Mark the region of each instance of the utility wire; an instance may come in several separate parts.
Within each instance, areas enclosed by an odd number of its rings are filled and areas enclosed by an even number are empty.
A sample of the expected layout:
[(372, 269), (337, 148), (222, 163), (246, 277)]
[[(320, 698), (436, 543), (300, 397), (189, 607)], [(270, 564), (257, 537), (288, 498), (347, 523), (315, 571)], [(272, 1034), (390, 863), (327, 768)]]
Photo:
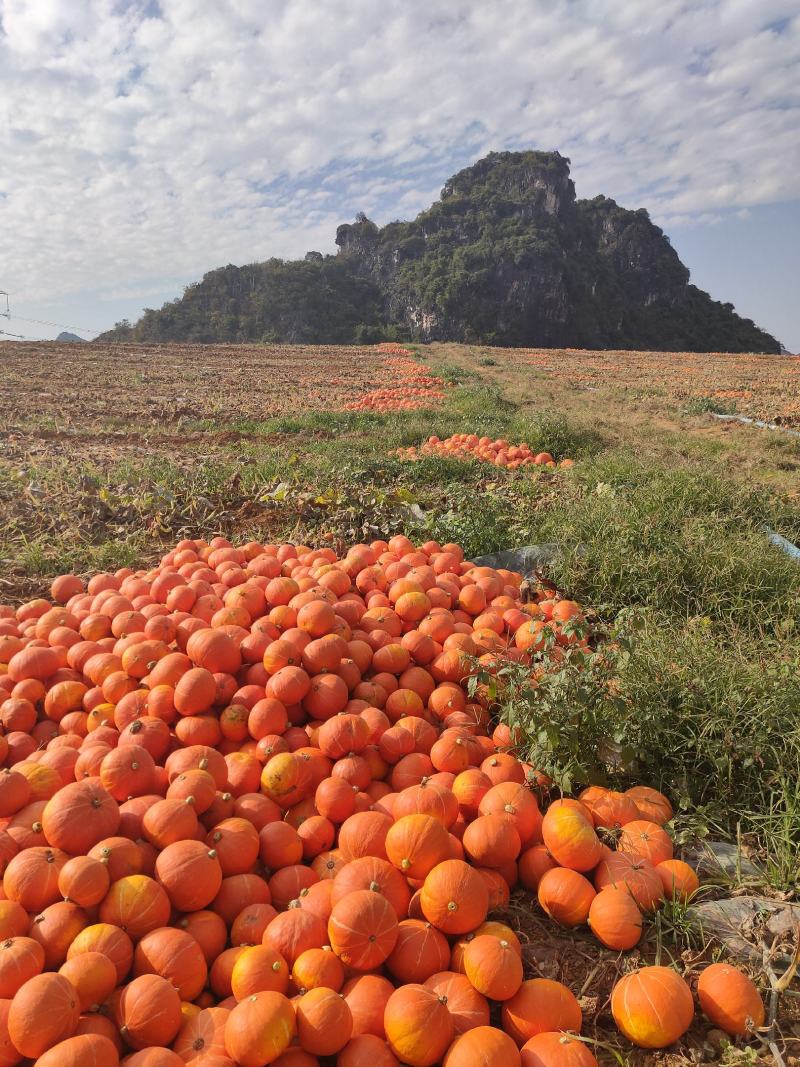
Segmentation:
[(9, 317), (19, 319), (20, 321), (60, 328), (89, 334), (101, 332), (95, 329), (88, 329), (45, 320), (38, 320), (24, 317), (12, 313)]

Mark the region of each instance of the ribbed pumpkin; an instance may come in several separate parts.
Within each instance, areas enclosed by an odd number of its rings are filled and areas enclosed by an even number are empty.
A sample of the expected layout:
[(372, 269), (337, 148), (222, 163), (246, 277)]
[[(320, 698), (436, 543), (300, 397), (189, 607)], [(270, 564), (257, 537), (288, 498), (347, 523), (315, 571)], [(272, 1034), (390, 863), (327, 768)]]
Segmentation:
[(670, 821), (673, 815), (673, 808), (667, 797), (659, 791), (647, 786), (635, 786), (626, 790), (626, 795), (634, 800), (641, 814), (640, 818), (649, 820), (659, 825), (663, 825)]
[(744, 973), (729, 964), (717, 963), (707, 967), (701, 972), (697, 985), (697, 993), (701, 1009), (713, 1024), (732, 1036), (745, 1037), (763, 1025), (765, 1016), (764, 1004), (756, 986)]
[(387, 1042), (398, 1059), (412, 1067), (432, 1067), (440, 1062), (451, 1043), (454, 1035), (454, 1025), (443, 999), (427, 986), (416, 984), (407, 984), (396, 990), (387, 1001), (384, 1016), (384, 1023)]
[(225, 1030), (230, 1011), (225, 1008), (212, 1006), (185, 1017), (173, 1046), (173, 1050), (183, 1061), (191, 1062), (203, 1057), (217, 1056), (226, 1057)]
[(387, 978), (376, 974), (364, 974), (348, 980), (342, 988), (342, 994), (346, 999), (353, 1018), (353, 1035), (368, 1033), (384, 1038), (384, 1008), (395, 987)]
[(466, 976), (477, 991), (492, 1001), (507, 1001), (518, 992), (523, 980), (523, 970), (521, 958), (517, 950), (507, 941), (484, 933), (469, 942), (464, 952), (463, 963)]
[(340, 960), (329, 947), (309, 949), (302, 953), (295, 961), (291, 971), (291, 978), (296, 991), (307, 990), (321, 986), (339, 992), (344, 984), (345, 973), (344, 968)]
[(150, 1046), (169, 1046), (177, 1035), (182, 1021), (180, 997), (171, 983), (157, 975), (146, 974), (134, 979), (123, 987), (116, 1005), (116, 1017), (123, 1040), (135, 1049), (144, 1049)]
[(77, 1028), (80, 1012), (79, 998), (75, 989), (65, 976), (55, 973), (43, 973), (30, 978), (17, 992), (12, 1001), (8, 1016), (8, 1032), (14, 1047), (24, 1056), (34, 1059), (59, 1042), (71, 1037)]
[(609, 886), (600, 891), (592, 900), (588, 915), (588, 924), (599, 941), (607, 947), (616, 951), (628, 950), (638, 943), (641, 937), (643, 922), (640, 910), (630, 893), (624, 888)]
[[(336, 1062), (338, 1067), (400, 1067), (399, 1062), (383, 1039), (371, 1034), (362, 1034), (353, 1037), (339, 1054)], [(317, 1067), (316, 1062), (292, 1063), (287, 1062), (279, 1067)]]
[(81, 1012), (96, 1010), (104, 1003), (117, 985), (116, 969), (112, 961), (100, 953), (92, 952), (75, 956), (60, 967), (59, 972), (70, 981), (77, 993)]
[(650, 861), (643, 857), (622, 852), (609, 852), (603, 857), (594, 874), (594, 886), (599, 890), (611, 885), (627, 889), (642, 910), (653, 911), (661, 904), (664, 895), (661, 877)]
[(155, 868), (156, 876), (166, 891), (173, 906), (180, 911), (197, 911), (207, 907), (214, 899), (222, 886), (222, 870), (214, 852), (200, 841), (180, 841), (168, 846), (159, 854)]
[(40, 943), (30, 937), (18, 936), (6, 940), (0, 943), (0, 998), (13, 998), (17, 991), (30, 979), (42, 973), (45, 967), (45, 952)]
[(593, 823), (583, 815), (581, 810), (563, 802), (553, 802), (546, 812), (542, 824), (542, 833), (543, 841), (552, 856), (560, 865), (580, 872), (592, 870), (602, 857), (603, 847), (594, 829)]
[(596, 1058), (585, 1043), (563, 1032), (543, 1032), (533, 1037), (521, 1047), (521, 1067), (598, 1067)]
[(142, 829), (144, 838), (160, 850), (178, 841), (196, 838), (198, 823), (192, 800), (164, 799), (158, 801), (146, 810), (142, 819)]
[(216, 852), (224, 877), (245, 873), (250, 871), (258, 858), (260, 845), (259, 836), (254, 827), (244, 819), (233, 817), (217, 823), (206, 837), (206, 844)]
[(429, 923), (407, 918), (399, 923), (396, 943), (386, 962), (387, 969), (398, 982), (423, 983), (434, 974), (438, 973), (448, 967), (450, 958), (450, 947), (444, 935)]
[(76, 905), (68, 902), (60, 901), (47, 907), (43, 912), (34, 917), (29, 929), (29, 936), (41, 944), (45, 953), (45, 968), (49, 970), (58, 968), (64, 961), (68, 950), (75, 938), (87, 924), (86, 913)]
[(633, 820), (625, 825), (621, 830), (617, 845), (618, 852), (643, 857), (654, 865), (673, 858), (673, 842), (668, 833), (658, 824), (645, 820)]
[(107, 956), (116, 967), (118, 983), (122, 983), (130, 970), (134, 953), (132, 941), (128, 935), (118, 927), (103, 923), (99, 923), (85, 928), (75, 939), (68, 949), (67, 960), (86, 952), (99, 952)]
[(377, 857), (367, 856), (352, 861), (341, 868), (333, 880), (331, 900), (333, 906), (350, 893), (362, 889), (368, 889), (382, 894), (391, 904), (399, 920), (407, 915), (410, 898), (408, 883), (399, 870), (388, 861)]
[(338, 839), (338, 847), (345, 859), (349, 861), (365, 856), (376, 856), (387, 860), (385, 843), (386, 837), (393, 824), (393, 820), (388, 816), (378, 811), (362, 811), (350, 816), (341, 826)]
[(480, 816), (466, 827), (462, 840), (465, 851), (471, 860), (476, 866), (494, 869), (501, 868), (517, 859), (521, 850), (521, 840), (512, 816), (502, 812)]
[(133, 875), (113, 882), (99, 909), (99, 917), (101, 922), (118, 927), (126, 932), (135, 942), (153, 930), (168, 925), (171, 911), (170, 901), (163, 887), (154, 880), (144, 875)]
[(581, 1009), (575, 997), (569, 989), (560, 982), (543, 978), (535, 978), (523, 982), (517, 994), (502, 1005), (502, 1028), (521, 1046), (535, 1035), (548, 1031), (580, 1031), (582, 1023)]
[(496, 1028), (488, 1026), (482, 1026), (471, 1030), (455, 1039), (444, 1057), (443, 1067), (520, 1067), (520, 1054), (513, 1040), (506, 1034)]
[(67, 861), (59, 873), (58, 888), (65, 900), (84, 908), (90, 908), (99, 904), (107, 894), (110, 883), (108, 867), (99, 860), (86, 856), (76, 856)]
[(447, 860), (433, 868), (425, 879), (420, 900), (422, 910), (427, 920), (444, 933), (449, 935), (466, 933), (476, 928), (486, 917), (489, 905), (489, 891), (480, 873), (462, 860)]
[(693, 998), (688, 985), (674, 970), (661, 966), (648, 966), (622, 977), (613, 988), (611, 999), (612, 1014), (620, 1031), (636, 1046), (651, 1049), (664, 1048), (674, 1043), (689, 1029), (694, 1013)]
[(544, 874), (540, 880), (537, 895), (540, 906), (554, 921), (563, 926), (571, 927), (582, 925), (587, 920), (592, 902), (596, 894), (592, 884), (581, 874), (571, 868), (554, 868)]
[(232, 993), (239, 1002), (255, 993), (267, 991), (272, 991), (286, 994), (289, 986), (289, 969), (285, 959), (274, 949), (267, 945), (260, 945), (247, 948), (237, 959), (232, 971), (231, 980)]
[(35, 1067), (118, 1067), (119, 1059), (117, 1049), (111, 1040), (103, 1035), (93, 1034), (85, 1034), (78, 1036), (73, 1036), (54, 1046), (37, 1059)]
[(541, 840), (542, 817), (537, 800), (527, 787), (516, 782), (502, 782), (491, 787), (483, 796), (479, 804), (479, 815), (504, 814), (510, 816), (520, 837), (523, 849)]
[(439, 819), (448, 830), (455, 823), (459, 813), (458, 801), (452, 792), (437, 782), (425, 778), (417, 785), (408, 786), (400, 793), (394, 808), (395, 820), (410, 814), (427, 814)]
[(47, 806), (42, 815), (42, 828), (49, 843), (54, 848), (60, 848), (71, 856), (83, 855), (104, 838), (111, 838), (119, 825), (119, 809), (113, 798), (97, 780), (88, 779), (66, 785), (47, 801)]
[(353, 1023), (351, 1011), (346, 1001), (339, 993), (324, 987), (319, 987), (309, 990), (300, 996), (295, 1003), (298, 1036), (301, 1047), (306, 1051), (318, 1056), (330, 1056), (340, 1051), (347, 1043), (351, 1037)]
[(523, 887), (532, 892), (536, 892), (542, 876), (549, 870), (553, 869), (557, 864), (543, 844), (536, 844), (521, 853), (518, 863), (518, 872), (519, 880)]
[(449, 835), (441, 821), (430, 815), (413, 814), (401, 817), (389, 830), (385, 840), (386, 853), (390, 862), (408, 878), (422, 880), (439, 863), (450, 857)]
[(333, 950), (347, 966), (362, 971), (375, 969), (385, 961), (394, 947), (398, 937), (398, 923), (396, 914), (390, 903), (381, 894), (368, 890), (360, 890), (349, 894), (334, 906), (328, 924), (328, 940)]
[(681, 860), (669, 859), (661, 862), (656, 865), (655, 869), (661, 879), (664, 895), (669, 900), (680, 900), (686, 903), (699, 889), (699, 880), (695, 872), (688, 864)]
[(6, 939), (27, 934), (29, 923), (29, 916), (19, 903), (9, 900), (0, 900), (0, 938)]
[(642, 818), (633, 798), (625, 793), (618, 792), (599, 786), (591, 786), (579, 793), (579, 799), (590, 811), (595, 827), (603, 827), (609, 829), (616, 829), (630, 822)]
[(3, 889), (7, 898), (20, 904), (29, 912), (36, 914), (59, 899), (58, 879), (61, 870), (69, 858), (67, 854), (59, 849), (36, 846), (24, 850), (13, 857), (7, 867), (3, 879)]
[(263, 936), (263, 944), (272, 946), (286, 961), (291, 968), (300, 954), (310, 948), (321, 948), (328, 940), (325, 924), (318, 916), (298, 908), (293, 908), (276, 916), (268, 926)]
[(432, 976), (423, 984), (444, 1000), (453, 1022), (456, 1036), (476, 1027), (489, 1025), (490, 1011), (488, 1000), (477, 991), (465, 975), (447, 969)]
[[(193, 1001), (198, 997), (206, 983), (207, 975), (207, 966), (201, 945), (194, 936), (182, 929), (163, 927), (154, 930), (145, 935), (136, 946), (134, 954), (134, 975), (155, 974), (167, 980), (178, 992), (182, 1001)], [(225, 942), (224, 938), (216, 947), (214, 957), (224, 948)]]
[(225, 1045), (228, 1056), (240, 1067), (263, 1067), (277, 1059), (290, 1045), (297, 1032), (295, 1012), (293, 1005), (285, 996), (276, 992), (263, 992), (252, 995), (234, 1007), (226, 1023), (225, 1032)]

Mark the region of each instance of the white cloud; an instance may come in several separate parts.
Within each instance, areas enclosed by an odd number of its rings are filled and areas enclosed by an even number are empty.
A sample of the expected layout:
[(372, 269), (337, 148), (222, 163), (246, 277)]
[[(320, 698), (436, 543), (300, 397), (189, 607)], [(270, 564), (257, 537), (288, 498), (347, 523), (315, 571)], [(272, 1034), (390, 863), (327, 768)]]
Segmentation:
[(795, 0), (661, 0), (530, 0), (387, 0), (382, 5), (366, 0), (214, 0), (0, 0), (0, 284), (28, 302), (91, 291), (100, 301), (121, 293), (168, 294), (216, 265), (331, 248), (335, 226), (363, 208), (381, 220), (417, 213), (451, 173), (491, 148), (557, 148), (571, 158), (579, 196), (604, 192), (630, 207), (647, 206), (658, 223), (711, 220), (760, 204), (795, 199), (800, 195), (800, 24)]

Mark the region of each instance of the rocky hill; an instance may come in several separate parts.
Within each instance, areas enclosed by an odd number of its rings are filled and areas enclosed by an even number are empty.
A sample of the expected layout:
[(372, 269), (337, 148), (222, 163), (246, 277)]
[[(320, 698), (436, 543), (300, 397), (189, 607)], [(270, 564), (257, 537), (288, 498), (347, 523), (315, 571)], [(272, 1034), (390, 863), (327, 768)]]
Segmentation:
[(159, 311), (148, 310), (134, 327), (126, 323), (101, 336), (103, 340), (272, 341), (319, 343), (369, 342), (383, 339), (444, 340), (518, 346), (530, 345), (668, 350), (780, 352), (779, 341), (690, 283), (688, 270), (645, 209), (627, 210), (604, 196), (577, 201), (567, 159), (556, 152), (492, 153), (449, 179), (437, 201), (413, 220), (379, 227), (363, 215), (337, 229), (335, 257), (312, 252), (299, 262), (276, 260), (213, 271)]

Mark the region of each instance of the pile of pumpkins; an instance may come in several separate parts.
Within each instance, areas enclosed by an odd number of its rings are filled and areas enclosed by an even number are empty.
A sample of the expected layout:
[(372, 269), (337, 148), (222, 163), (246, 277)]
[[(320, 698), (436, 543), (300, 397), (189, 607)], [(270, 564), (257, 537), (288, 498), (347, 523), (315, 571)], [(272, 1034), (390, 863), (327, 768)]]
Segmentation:
[[(520, 938), (501, 918), (512, 892), (565, 928), (587, 925), (602, 944), (621, 951), (637, 944), (644, 919), (666, 897), (689, 896), (698, 886), (692, 869), (672, 856), (669, 799), (645, 785), (620, 793), (592, 786), (575, 799), (549, 797), (547, 778), (515, 756), (510, 728), (494, 722), (488, 692), (465, 685), (477, 661), (487, 672), (510, 658), (540, 670), (544, 637), (554, 635), (550, 658), (581, 642), (580, 605), (545, 592), (525, 604), (519, 574), (471, 565), (458, 546), (396, 538), (352, 546), (341, 559), (330, 548), (184, 539), (152, 569), (56, 578), (50, 596), (0, 610), (0, 1067), (35, 1063), (39, 1067), (313, 1067), (322, 1063), (345, 1067), (592, 1067), (596, 1062), (574, 992), (559, 982), (525, 975)], [(613, 991), (611, 1011), (624, 1037), (645, 1048), (661, 1048), (680, 1038), (695, 1016), (693, 993), (676, 969), (643, 967), (624, 976)], [(700, 974), (698, 1004), (714, 1024), (736, 1035), (764, 1022), (761, 997), (744, 973), (716, 963)]]
[(463, 459), (473, 459), (511, 470), (526, 466), (541, 466), (552, 469), (558, 467), (566, 469), (574, 466), (574, 461), (566, 457), (557, 463), (551, 453), (545, 451), (537, 453), (525, 442), (514, 444), (504, 439), (493, 440), (484, 435), (457, 433), (443, 440), (435, 435), (430, 436), (421, 446), (400, 447), (394, 454), (406, 461), (414, 461), (432, 455)]

